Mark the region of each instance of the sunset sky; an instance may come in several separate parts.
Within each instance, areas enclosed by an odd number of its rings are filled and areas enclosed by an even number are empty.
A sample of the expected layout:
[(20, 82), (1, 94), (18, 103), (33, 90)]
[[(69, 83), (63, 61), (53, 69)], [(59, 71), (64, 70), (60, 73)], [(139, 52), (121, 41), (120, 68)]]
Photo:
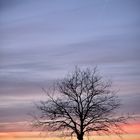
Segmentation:
[[(126, 113), (135, 114), (135, 116), (140, 117), (140, 0), (22, 0), (0, 0), (0, 139), (6, 137), (12, 140), (18, 139), (20, 137), (12, 137), (14, 133), (19, 133), (23, 135), (27, 138), (32, 129), (29, 125), (31, 118), (29, 114), (36, 111), (34, 104), (45, 97), (41, 87), (46, 87), (55, 80), (63, 78), (67, 73), (73, 70), (76, 65), (82, 68), (88, 67), (93, 68), (96, 66), (105, 79), (109, 79), (113, 81), (113, 89), (118, 90), (118, 94), (122, 101), (122, 106), (119, 112)], [(129, 127), (124, 126), (134, 140), (140, 139), (140, 118), (133, 121)], [(34, 140), (38, 138), (33, 137)]]

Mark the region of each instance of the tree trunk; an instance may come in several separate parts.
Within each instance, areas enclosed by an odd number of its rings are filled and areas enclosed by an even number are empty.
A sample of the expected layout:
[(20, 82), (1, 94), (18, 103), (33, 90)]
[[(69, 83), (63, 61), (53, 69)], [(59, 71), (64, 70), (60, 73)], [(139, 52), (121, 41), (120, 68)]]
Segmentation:
[(78, 140), (83, 140), (83, 136), (85, 136), (83, 134), (79, 134), (77, 137)]

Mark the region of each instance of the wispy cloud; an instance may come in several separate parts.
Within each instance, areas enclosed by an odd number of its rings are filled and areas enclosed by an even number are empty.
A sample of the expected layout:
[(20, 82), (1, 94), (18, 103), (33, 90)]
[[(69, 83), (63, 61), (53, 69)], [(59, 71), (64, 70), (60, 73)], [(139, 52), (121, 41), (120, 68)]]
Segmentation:
[[(45, 87), (58, 78), (63, 78), (65, 74), (73, 69), (75, 65), (82, 67), (94, 67), (96, 64), (105, 78), (113, 79), (113, 88), (120, 89), (119, 94), (122, 98), (125, 105), (124, 110), (135, 111), (138, 113), (139, 100), (140, 66), (140, 57), (139, 53), (140, 49), (139, 45), (140, 43), (140, 20), (139, 16), (140, 8), (139, 9), (140, 2), (137, 0), (133, 1), (131, 0), (103, 1), (93, 0), (79, 2), (74, 0), (68, 2), (64, 1), (44, 1), (40, 2), (35, 0), (33, 1), (24, 1), (20, 2), (16, 0), (11, 1), (9, 0), (1, 0), (0, 3), (0, 33), (0, 94), (0, 122), (9, 121), (21, 120), (27, 117), (25, 114), (33, 108), (30, 102), (35, 101), (42, 98), (42, 94), (41, 87)], [(124, 97), (130, 95), (131, 99)]]

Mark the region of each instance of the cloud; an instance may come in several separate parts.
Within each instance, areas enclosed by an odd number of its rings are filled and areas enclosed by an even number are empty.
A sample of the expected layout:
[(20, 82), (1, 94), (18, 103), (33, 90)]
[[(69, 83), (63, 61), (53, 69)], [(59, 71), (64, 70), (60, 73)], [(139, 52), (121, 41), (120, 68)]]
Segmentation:
[[(35, 101), (44, 97), (41, 87), (46, 87), (58, 78), (63, 78), (63, 76), (73, 69), (75, 65), (82, 67), (90, 66), (91, 68), (96, 65), (104, 76), (113, 80), (115, 89), (120, 89), (120, 95), (124, 101), (125, 104), (124, 109), (130, 111), (134, 110), (139, 113), (138, 109), (139, 103), (139, 95), (135, 96), (134, 93), (139, 93), (140, 71), (139, 63), (140, 64), (139, 46), (140, 42), (139, 38), (140, 34), (139, 1), (105, 1), (86, 1), (78, 2), (74, 0), (69, 2), (64, 1), (60, 2), (55, 1), (45, 1), (41, 2), (35, 1), (25, 1), (21, 2), (17, 1), (2, 0), (0, 3), (1, 7), (0, 32), (2, 33), (0, 36), (0, 85), (0, 122), (23, 120), (28, 116), (24, 115), (33, 108), (30, 102)], [(133, 95), (129, 98), (124, 98), (129, 95)]]

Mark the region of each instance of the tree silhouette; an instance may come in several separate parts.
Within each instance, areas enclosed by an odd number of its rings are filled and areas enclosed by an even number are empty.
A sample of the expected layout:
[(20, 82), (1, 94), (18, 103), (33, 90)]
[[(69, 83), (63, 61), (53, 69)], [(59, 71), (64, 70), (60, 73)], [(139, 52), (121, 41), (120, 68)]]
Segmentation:
[(57, 82), (51, 93), (45, 90), (49, 99), (46, 101), (41, 101), (37, 107), (41, 113), (41, 115), (35, 119), (35, 125), (39, 127), (43, 127), (45, 129), (54, 131), (57, 130), (67, 130), (71, 135), (75, 134), (78, 140), (83, 140), (84, 135), (90, 132), (96, 131), (98, 133), (120, 133), (121, 128), (120, 125), (127, 122), (127, 117), (115, 115), (116, 114), (116, 110), (120, 107), (120, 103), (119, 99), (116, 95), (111, 89), (111, 82), (105, 82), (101, 76), (100, 76), (95, 67), (93, 70), (87, 69), (82, 70), (79, 68), (75, 68), (75, 70), (64, 79)]

